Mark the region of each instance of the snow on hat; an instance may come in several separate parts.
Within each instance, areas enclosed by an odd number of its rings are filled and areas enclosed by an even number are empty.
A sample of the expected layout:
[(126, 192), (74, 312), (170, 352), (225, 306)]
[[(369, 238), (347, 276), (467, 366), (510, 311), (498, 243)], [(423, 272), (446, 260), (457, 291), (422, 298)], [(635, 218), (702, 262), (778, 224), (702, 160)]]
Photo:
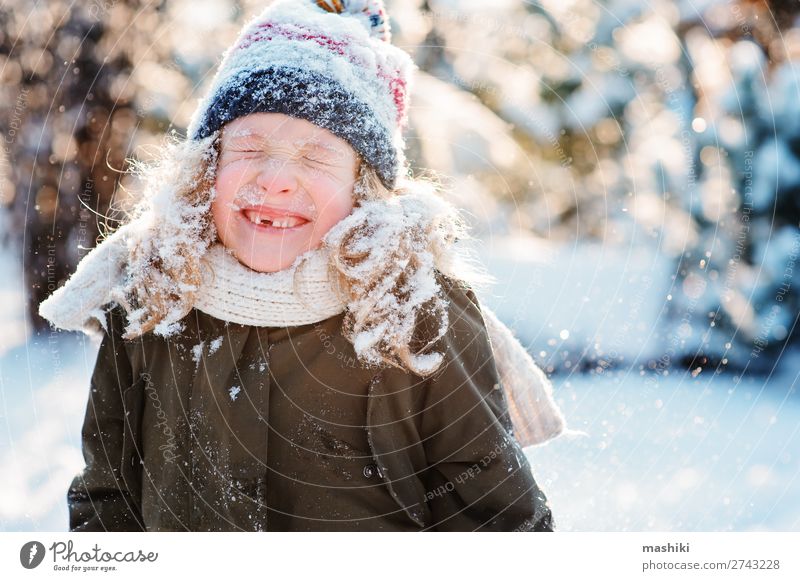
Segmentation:
[(384, 185), (391, 189), (406, 169), (402, 131), (406, 125), (411, 76), (416, 67), (408, 54), (392, 44), (389, 23), (382, 0), (278, 0), (243, 27), (236, 42), (226, 51), (208, 94), (200, 103), (190, 122), (188, 133), (192, 140), (204, 139), (238, 117), (257, 112), (276, 112), (307, 120), (343, 139), (376, 171)]

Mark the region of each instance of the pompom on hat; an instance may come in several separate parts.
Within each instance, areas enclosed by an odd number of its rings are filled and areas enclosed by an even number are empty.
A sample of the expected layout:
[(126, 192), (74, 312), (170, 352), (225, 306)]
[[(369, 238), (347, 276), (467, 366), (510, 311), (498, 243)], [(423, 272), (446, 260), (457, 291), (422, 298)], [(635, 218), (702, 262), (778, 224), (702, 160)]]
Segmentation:
[(347, 141), (366, 163), (373, 167), (386, 187), (392, 190), (398, 178), (407, 172), (402, 131), (407, 126), (410, 84), (416, 67), (408, 53), (391, 44), (391, 30), (382, 0), (277, 0), (243, 27), (236, 41), (225, 53), (206, 97), (202, 99), (190, 122), (188, 133), (191, 140), (204, 139), (234, 119), (256, 112), (276, 112), (307, 120)]

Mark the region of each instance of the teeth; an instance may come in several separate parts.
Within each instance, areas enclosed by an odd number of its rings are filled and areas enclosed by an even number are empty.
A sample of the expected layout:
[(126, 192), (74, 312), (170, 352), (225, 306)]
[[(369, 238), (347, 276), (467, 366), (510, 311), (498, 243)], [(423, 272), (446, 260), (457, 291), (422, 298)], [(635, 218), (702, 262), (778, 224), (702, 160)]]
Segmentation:
[(293, 217), (286, 217), (273, 220), (255, 211), (247, 211), (246, 216), (252, 223), (257, 224), (267, 223), (276, 228), (291, 228), (303, 222), (299, 218)]
[(255, 224), (260, 224), (262, 220), (262, 218), (260, 214), (256, 212), (249, 211), (245, 213), (247, 214), (246, 215), (251, 222)]

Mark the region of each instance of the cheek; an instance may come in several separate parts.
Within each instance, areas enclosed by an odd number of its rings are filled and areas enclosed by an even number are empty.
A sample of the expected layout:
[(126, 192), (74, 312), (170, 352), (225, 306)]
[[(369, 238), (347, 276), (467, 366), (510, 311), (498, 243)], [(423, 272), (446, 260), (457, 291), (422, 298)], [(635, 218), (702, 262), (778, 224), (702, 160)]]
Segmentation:
[(244, 171), (240, 168), (228, 166), (217, 170), (215, 181), (215, 186), (219, 197), (223, 198), (226, 197), (233, 199), (235, 194), (247, 178)]
[(232, 172), (226, 172), (223, 170), (218, 172), (215, 184), (216, 194), (211, 205), (211, 213), (220, 238), (225, 242), (233, 216), (234, 211), (231, 206), (236, 194), (240, 176), (232, 175)]
[(344, 188), (340, 185), (320, 190), (321, 195), (315, 195), (315, 202), (318, 212), (318, 222), (321, 230), (325, 232), (351, 213), (354, 204), (352, 188), (352, 183), (348, 187)]
[(225, 206), (224, 202), (221, 202), (219, 195), (211, 203), (211, 212), (214, 224), (216, 228), (218, 236), (224, 241), (227, 237), (227, 229), (226, 225), (229, 221), (228, 210)]

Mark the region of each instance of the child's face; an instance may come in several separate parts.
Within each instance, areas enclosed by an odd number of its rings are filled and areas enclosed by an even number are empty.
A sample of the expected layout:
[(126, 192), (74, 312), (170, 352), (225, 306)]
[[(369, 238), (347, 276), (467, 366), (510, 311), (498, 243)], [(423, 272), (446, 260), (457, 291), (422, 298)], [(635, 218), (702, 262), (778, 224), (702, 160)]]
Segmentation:
[(212, 203), (212, 214), (221, 242), (234, 253), (241, 263), (259, 272), (275, 272), (290, 266), (297, 256), (320, 246), (322, 238), (337, 223), (353, 210), (353, 188), (357, 177), (358, 157), (348, 143), (330, 132), (307, 121), (278, 113), (256, 113), (235, 119), (223, 128), (216, 177), (216, 195)]

